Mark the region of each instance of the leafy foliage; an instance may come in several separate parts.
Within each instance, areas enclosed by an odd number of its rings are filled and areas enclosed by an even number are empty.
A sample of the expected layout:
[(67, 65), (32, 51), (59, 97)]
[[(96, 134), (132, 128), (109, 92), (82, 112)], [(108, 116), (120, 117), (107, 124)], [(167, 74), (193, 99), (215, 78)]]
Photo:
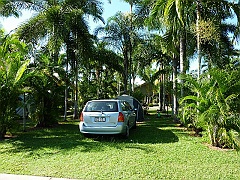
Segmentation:
[(23, 86), (27, 79), (32, 74), (26, 74), (26, 70), (30, 61), (31, 60), (27, 60), (27, 46), (23, 43), (18, 40), (18, 38), (13, 35), (11, 36), (5, 36), (3, 31), (1, 31), (0, 38), (1, 38), (0, 53), (0, 139), (5, 135), (7, 131), (11, 131), (14, 127), (14, 123), (16, 119), (14, 119), (16, 113), (16, 109), (18, 105), (18, 96), (25, 91), (24, 90)]
[[(63, 108), (62, 108), (64, 93), (64, 81), (63, 81), (65, 74), (64, 69), (56, 63), (51, 61), (50, 55), (45, 52), (39, 52), (39, 56), (36, 56), (35, 60), (35, 64), (31, 64), (31, 68), (34, 69), (35, 76), (31, 77), (27, 83), (31, 89), (31, 93), (34, 103), (32, 104), (31, 119), (36, 122), (37, 126), (41, 126), (44, 127), (53, 125), (58, 123), (58, 120)], [(34, 65), (37, 64), (37, 66)]]
[(240, 78), (240, 74), (238, 70), (231, 70), (233, 71), (225, 70), (213, 69), (208, 73), (203, 75), (201, 79), (198, 81), (189, 75), (186, 75), (184, 78), (186, 86), (191, 90), (192, 94), (183, 98), (180, 102), (182, 106), (182, 121), (186, 124), (191, 123), (194, 127), (196, 129), (202, 128), (208, 131), (208, 132), (212, 145), (220, 147), (224, 147), (239, 148), (240, 146), (238, 138), (239, 138), (240, 127), (239, 110), (240, 109), (239, 102), (240, 98), (239, 91), (240, 84), (238, 80)]

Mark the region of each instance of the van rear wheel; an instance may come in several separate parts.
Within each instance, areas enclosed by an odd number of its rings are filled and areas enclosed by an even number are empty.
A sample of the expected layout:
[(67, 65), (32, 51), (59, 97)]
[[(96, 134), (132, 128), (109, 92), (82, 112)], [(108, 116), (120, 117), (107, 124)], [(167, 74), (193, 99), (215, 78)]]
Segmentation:
[(92, 134), (87, 133), (83, 133), (83, 136), (86, 138), (91, 138), (92, 136)]
[(125, 133), (123, 135), (124, 138), (127, 139), (128, 139), (130, 130), (128, 124), (126, 127)]
[(133, 129), (136, 129), (137, 128), (137, 124), (136, 119), (134, 122)]

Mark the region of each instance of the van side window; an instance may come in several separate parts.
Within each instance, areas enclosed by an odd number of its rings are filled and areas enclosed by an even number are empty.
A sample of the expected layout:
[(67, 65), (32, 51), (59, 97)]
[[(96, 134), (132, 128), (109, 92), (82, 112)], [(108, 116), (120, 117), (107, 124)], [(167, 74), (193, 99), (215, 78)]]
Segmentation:
[(130, 104), (128, 102), (124, 101), (121, 103), (122, 109), (124, 111), (130, 111), (132, 108)]
[(122, 111), (127, 111), (127, 108), (124, 103), (125, 102), (121, 102)]

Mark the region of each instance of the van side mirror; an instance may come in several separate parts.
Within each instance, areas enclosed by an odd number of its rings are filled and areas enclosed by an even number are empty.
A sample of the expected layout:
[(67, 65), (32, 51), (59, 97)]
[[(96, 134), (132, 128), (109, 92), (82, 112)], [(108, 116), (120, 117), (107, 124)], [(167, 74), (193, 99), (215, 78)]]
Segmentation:
[(137, 112), (139, 110), (136, 108), (134, 108), (131, 110)]

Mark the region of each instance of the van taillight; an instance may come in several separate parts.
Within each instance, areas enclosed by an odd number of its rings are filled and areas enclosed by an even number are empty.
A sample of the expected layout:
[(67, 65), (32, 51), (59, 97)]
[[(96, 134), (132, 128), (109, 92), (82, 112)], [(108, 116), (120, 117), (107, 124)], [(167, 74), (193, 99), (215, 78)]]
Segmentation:
[(80, 122), (83, 122), (83, 113), (81, 113), (80, 118)]
[(119, 112), (118, 118), (118, 122), (124, 122), (124, 116), (122, 112)]

